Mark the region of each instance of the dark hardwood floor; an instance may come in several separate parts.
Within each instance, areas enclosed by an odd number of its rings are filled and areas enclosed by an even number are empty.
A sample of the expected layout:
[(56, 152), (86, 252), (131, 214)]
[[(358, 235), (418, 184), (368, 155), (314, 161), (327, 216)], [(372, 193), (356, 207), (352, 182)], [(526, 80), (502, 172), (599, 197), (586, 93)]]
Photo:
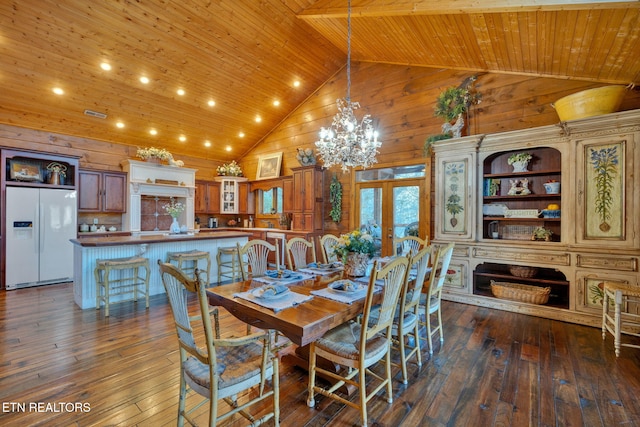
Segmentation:
[[(616, 360), (611, 335), (603, 342), (600, 329), (444, 301), (445, 341), (443, 348), (438, 345), (432, 358), (423, 350), (424, 364), (420, 370), (415, 364), (410, 367), (411, 383), (405, 387), (398, 381), (394, 383), (394, 402), (390, 406), (383, 397), (374, 399), (369, 407), (372, 426), (640, 426), (640, 350), (625, 348)], [(102, 311), (79, 309), (73, 301), (73, 288), (69, 283), (0, 293), (0, 425), (149, 426), (175, 425), (178, 389), (177, 342), (165, 296), (152, 297), (149, 311), (142, 304), (127, 303), (112, 305), (110, 318), (104, 319)], [(317, 409), (306, 407), (306, 374), (303, 370), (281, 363), (281, 425), (286, 426), (356, 426), (360, 420), (356, 411), (320, 396)], [(244, 334), (244, 326), (225, 312), (222, 317), (224, 335)], [(245, 425), (241, 421), (227, 425)]]

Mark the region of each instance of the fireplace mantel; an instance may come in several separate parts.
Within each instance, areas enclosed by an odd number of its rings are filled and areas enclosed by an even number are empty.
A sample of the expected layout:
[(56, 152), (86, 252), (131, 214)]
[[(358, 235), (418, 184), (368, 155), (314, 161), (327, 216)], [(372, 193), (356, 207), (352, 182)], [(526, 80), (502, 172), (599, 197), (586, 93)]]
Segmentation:
[(124, 171), (128, 173), (128, 195), (129, 207), (126, 214), (124, 223), (128, 230), (134, 233), (141, 233), (141, 196), (173, 197), (183, 199), (186, 207), (180, 219), (180, 224), (186, 224), (191, 231), (194, 223), (195, 169), (164, 165), (132, 160), (125, 160), (121, 164)]

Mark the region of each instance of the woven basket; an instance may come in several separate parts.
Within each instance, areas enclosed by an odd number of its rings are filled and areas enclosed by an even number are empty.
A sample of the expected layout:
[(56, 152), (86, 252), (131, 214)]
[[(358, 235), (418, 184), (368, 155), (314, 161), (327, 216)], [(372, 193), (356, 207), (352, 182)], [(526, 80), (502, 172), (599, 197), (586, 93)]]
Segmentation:
[(534, 267), (523, 266), (517, 265), (511, 265), (509, 268), (510, 273), (514, 276), (524, 278), (531, 278), (535, 276), (538, 272), (538, 268)]
[(494, 296), (498, 298), (518, 301), (527, 303), (538, 304), (546, 304), (548, 301), (551, 289), (550, 287), (542, 287), (520, 284), (504, 282), (499, 282), (491, 281), (491, 289)]

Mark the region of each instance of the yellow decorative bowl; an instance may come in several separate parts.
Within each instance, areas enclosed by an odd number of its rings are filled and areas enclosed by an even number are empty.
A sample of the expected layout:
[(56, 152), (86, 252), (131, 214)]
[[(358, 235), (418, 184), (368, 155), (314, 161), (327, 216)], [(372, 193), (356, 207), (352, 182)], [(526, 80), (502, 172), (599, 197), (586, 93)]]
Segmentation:
[(626, 87), (619, 85), (611, 85), (582, 91), (561, 98), (552, 105), (555, 109), (561, 121), (573, 120), (616, 112), (621, 104), (626, 92)]

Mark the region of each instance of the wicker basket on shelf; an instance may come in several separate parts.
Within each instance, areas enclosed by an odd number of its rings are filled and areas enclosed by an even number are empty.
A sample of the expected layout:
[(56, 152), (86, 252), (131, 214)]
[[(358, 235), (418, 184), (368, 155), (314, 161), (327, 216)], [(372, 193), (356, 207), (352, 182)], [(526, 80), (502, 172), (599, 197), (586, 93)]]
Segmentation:
[(548, 301), (551, 289), (550, 287), (542, 287), (520, 284), (505, 282), (501, 282), (491, 281), (491, 289), (494, 296), (498, 298), (511, 300), (534, 304), (546, 304)]
[(538, 272), (538, 268), (534, 267), (515, 265), (510, 265), (509, 270), (512, 275), (517, 277), (524, 278), (531, 278), (535, 276)]

